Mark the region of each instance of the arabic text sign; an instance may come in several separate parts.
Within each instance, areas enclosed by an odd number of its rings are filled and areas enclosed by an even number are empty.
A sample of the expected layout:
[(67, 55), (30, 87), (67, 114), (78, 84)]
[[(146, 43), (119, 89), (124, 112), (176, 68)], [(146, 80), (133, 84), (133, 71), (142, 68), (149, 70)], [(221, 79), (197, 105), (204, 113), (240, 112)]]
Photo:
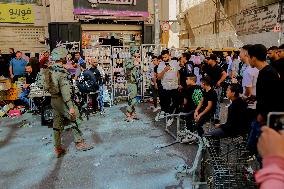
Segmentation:
[(106, 4), (121, 5), (136, 5), (136, 0), (122, 0), (124, 1), (118, 0), (88, 0), (91, 4), (92, 2), (92, 7), (96, 7), (100, 4)]
[(77, 15), (83, 15), (90, 14), (88, 15), (112, 16), (125, 17), (129, 16), (140, 17), (147, 17), (149, 16), (148, 7), (148, 1), (144, 0), (73, 0), (74, 10), (74, 14)]
[(33, 9), (32, 5), (27, 5), (9, 4), (0, 4), (0, 23), (34, 23), (35, 18)]
[(245, 35), (253, 33), (259, 33), (273, 30), (273, 29), (277, 22), (278, 10), (278, 3), (277, 5), (273, 5), (264, 7), (262, 7), (255, 9), (251, 9), (243, 12), (237, 16), (236, 30), (238, 35)]

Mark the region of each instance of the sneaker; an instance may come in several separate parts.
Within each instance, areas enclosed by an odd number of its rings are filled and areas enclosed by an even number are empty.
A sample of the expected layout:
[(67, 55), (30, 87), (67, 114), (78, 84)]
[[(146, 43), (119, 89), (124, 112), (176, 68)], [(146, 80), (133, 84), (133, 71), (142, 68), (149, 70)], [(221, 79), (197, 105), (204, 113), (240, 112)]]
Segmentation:
[(165, 118), (166, 113), (163, 111), (161, 111), (160, 114), (159, 119), (161, 119)]
[(59, 158), (65, 155), (66, 154), (66, 150), (61, 147), (55, 147), (54, 150), (56, 157)]
[(153, 112), (156, 112), (161, 109), (161, 107), (157, 107), (153, 109)]
[(167, 120), (166, 125), (168, 127), (172, 125), (174, 120), (175, 119), (171, 118)]
[(196, 139), (196, 137), (192, 135), (188, 135), (183, 139), (182, 139), (181, 143), (187, 143), (194, 142)]
[(157, 114), (155, 118), (155, 121), (159, 121), (159, 120), (164, 118), (165, 117), (165, 113), (166, 112), (162, 111), (158, 113)]
[(93, 149), (94, 147), (85, 143), (84, 141), (80, 142), (77, 142), (75, 145), (76, 149), (79, 151), (85, 151)]

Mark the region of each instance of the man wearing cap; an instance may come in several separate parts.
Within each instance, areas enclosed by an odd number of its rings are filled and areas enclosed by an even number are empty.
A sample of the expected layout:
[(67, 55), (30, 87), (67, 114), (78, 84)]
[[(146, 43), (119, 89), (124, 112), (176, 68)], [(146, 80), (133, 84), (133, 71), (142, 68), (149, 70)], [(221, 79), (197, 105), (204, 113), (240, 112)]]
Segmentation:
[(58, 158), (65, 154), (66, 150), (62, 148), (61, 143), (61, 134), (64, 128), (64, 118), (69, 120), (72, 124), (73, 127), (71, 128), (74, 136), (74, 140), (75, 144), (77, 150), (87, 151), (93, 147), (86, 144), (82, 136), (82, 133), (78, 127), (79, 121), (79, 112), (76, 106), (73, 102), (72, 97), (72, 90), (70, 82), (67, 77), (68, 77), (69, 73), (62, 65), (66, 63), (67, 49), (59, 47), (52, 51), (51, 56), (52, 54), (52, 60), (56, 62), (48, 68), (44, 69), (45, 81), (45, 88), (51, 95), (51, 106), (53, 107), (54, 111), (53, 129), (54, 131), (55, 153)]
[(134, 119), (138, 119), (136, 115), (135, 108), (136, 103), (137, 105), (137, 98), (136, 100), (138, 90), (138, 86), (140, 78), (140, 54), (136, 52), (133, 56), (133, 59), (128, 61), (126, 64), (126, 78), (127, 82), (128, 98), (128, 104), (126, 116), (127, 116), (127, 121), (131, 121)]
[(226, 72), (218, 65), (217, 61), (217, 57), (215, 54), (211, 54), (208, 58), (207, 56), (208, 64), (209, 65), (207, 68), (206, 73), (210, 78), (212, 82), (211, 83), (212, 87), (213, 87), (217, 94), (218, 99), (216, 107), (215, 115), (214, 116), (216, 125), (220, 123), (220, 104), (222, 89), (221, 85), (225, 80), (227, 76)]

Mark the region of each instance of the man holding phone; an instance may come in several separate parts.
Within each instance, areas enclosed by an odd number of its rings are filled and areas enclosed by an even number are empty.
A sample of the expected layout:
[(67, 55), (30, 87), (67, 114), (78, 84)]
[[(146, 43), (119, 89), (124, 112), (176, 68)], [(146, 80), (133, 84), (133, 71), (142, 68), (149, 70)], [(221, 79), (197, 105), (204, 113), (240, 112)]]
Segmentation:
[[(179, 71), (180, 67), (178, 62), (175, 60), (171, 60), (169, 52), (169, 50), (163, 50), (161, 54), (162, 56), (163, 61), (159, 64), (157, 71), (158, 71), (158, 79), (162, 81), (161, 82), (163, 87), (163, 94), (166, 98), (164, 99), (165, 113), (169, 114), (173, 114), (178, 107), (178, 100), (179, 96), (178, 92), (179, 76)], [(173, 118), (167, 120), (167, 126), (170, 126), (173, 122)]]

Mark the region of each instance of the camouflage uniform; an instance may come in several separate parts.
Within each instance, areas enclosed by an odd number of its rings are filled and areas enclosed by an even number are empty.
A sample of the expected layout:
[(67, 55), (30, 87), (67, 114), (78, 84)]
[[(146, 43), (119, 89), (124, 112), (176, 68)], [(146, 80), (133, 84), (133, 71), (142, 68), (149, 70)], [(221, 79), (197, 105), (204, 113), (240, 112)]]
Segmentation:
[[(53, 125), (54, 135), (55, 147), (61, 147), (61, 133), (64, 129), (64, 118), (68, 119), (72, 124), (72, 130), (74, 137), (76, 143), (83, 141), (82, 134), (78, 127), (79, 123), (79, 113), (78, 109), (74, 103), (72, 99), (72, 87), (68, 78), (69, 72), (59, 63), (55, 63), (48, 69), (44, 71), (48, 72), (46, 77), (50, 77), (46, 81), (48, 86), (47, 90), (51, 93), (51, 105), (54, 111), (54, 116)], [(72, 106), (75, 110), (76, 117), (73, 121), (69, 113), (69, 111)]]
[(138, 85), (140, 77), (140, 71), (139, 67), (134, 65), (133, 60), (129, 60), (126, 64), (125, 66), (126, 70), (126, 76), (128, 95), (128, 103), (127, 112), (131, 114), (135, 113), (135, 105), (137, 104), (137, 100), (136, 98), (138, 90)]

